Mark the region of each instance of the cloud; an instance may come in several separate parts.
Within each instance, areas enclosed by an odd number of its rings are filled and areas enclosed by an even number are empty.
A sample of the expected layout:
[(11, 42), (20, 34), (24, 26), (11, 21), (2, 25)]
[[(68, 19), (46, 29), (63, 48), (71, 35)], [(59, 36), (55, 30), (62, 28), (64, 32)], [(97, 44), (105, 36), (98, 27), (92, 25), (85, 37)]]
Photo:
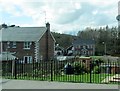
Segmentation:
[[(9, 17), (11, 21), (12, 24), (15, 20), (17, 21), (13, 23), (21, 24), (19, 25), (24, 26), (41, 26), (45, 25), (45, 22), (50, 22), (52, 30), (57, 31), (63, 33), (72, 33), (74, 29), (75, 30), (77, 31), (82, 29), (88, 26), (95, 27), (106, 25), (110, 25), (111, 26), (117, 24), (117, 20), (116, 22), (115, 18), (116, 17), (118, 12), (117, 7), (118, 0), (96, 0), (63, 0), (65, 1), (57, 0), (52, 0), (52, 3), (51, 0), (43, 0), (45, 1), (37, 0), (0, 0), (0, 13), (2, 13), (2, 17), (5, 18), (5, 15), (3, 15), (7, 13), (11, 16), (15, 18), (13, 21), (12, 19), (14, 18)], [(17, 20), (21, 17), (28, 17), (32, 19), (33, 24), (29, 24), (29, 20), (28, 23), (24, 21), (26, 19), (23, 19), (23, 24)], [(5, 21), (0, 21), (0, 22), (4, 22)], [(24, 24), (25, 23), (27, 24)]]
[(78, 10), (75, 10), (72, 12), (63, 13), (59, 16), (57, 17), (56, 22), (56, 23), (60, 24), (64, 24), (71, 23), (78, 19), (80, 16), (82, 12), (81, 13), (80, 9), (76, 9)]

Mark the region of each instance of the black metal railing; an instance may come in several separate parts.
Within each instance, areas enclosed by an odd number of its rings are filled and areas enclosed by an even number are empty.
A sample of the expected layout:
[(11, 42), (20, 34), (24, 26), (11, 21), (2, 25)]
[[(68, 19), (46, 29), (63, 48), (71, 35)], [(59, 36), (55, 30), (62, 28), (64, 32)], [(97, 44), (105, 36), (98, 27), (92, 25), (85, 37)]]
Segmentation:
[(118, 75), (120, 74), (119, 70), (120, 70), (118, 63), (113, 63), (107, 62), (109, 63), (103, 63), (105, 62), (99, 63), (97, 62), (95, 63), (91, 61), (87, 61), (79, 60), (73, 61), (74, 59), (72, 60), (58, 61), (56, 60), (44, 61), (29, 63), (25, 63), (20, 60), (13, 60), (3, 61), (2, 64), (2, 76), (3, 78), (12, 79), (19, 79), (36, 80), (40, 80), (45, 81), (43, 80), (50, 81), (54, 81), (71, 82), (88, 83), (120, 83), (120, 79)]

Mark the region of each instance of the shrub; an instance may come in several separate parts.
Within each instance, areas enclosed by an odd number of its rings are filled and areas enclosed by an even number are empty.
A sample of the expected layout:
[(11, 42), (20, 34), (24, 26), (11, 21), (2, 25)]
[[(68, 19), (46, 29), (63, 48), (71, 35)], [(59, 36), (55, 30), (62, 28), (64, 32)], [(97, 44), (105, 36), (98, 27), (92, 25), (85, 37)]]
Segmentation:
[(100, 67), (99, 66), (95, 66), (93, 70), (93, 73), (98, 74), (100, 73)]
[(76, 62), (75, 62), (73, 66), (74, 70), (74, 74), (81, 74), (85, 73), (86, 69), (85, 70), (85, 65), (84, 64), (79, 62), (80, 63)]

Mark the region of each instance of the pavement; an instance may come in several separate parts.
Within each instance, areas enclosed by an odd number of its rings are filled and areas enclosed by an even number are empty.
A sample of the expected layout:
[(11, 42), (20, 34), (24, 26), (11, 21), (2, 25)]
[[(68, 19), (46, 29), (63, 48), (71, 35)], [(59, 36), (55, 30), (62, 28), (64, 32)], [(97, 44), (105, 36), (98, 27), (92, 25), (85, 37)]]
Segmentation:
[(42, 81), (25, 80), (20, 80), (2, 79), (2, 81), (0, 83), (0, 87), (3, 87), (0, 89), (118, 89), (118, 85), (110, 84), (97, 84), (83, 83), (74, 83), (60, 82), (56, 82)]

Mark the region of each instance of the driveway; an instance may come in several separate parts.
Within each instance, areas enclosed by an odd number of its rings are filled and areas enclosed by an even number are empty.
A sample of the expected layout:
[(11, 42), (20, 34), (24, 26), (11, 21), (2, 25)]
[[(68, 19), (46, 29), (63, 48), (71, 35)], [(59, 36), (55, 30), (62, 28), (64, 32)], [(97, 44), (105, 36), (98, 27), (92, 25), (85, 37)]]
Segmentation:
[(42, 81), (38, 81), (24, 80), (14, 80), (6, 79), (2, 79), (2, 83), (1, 81), (0, 86), (2, 86), (2, 89), (118, 89), (118, 85), (108, 84), (96, 84), (82, 83), (74, 83), (60, 82), (56, 82)]

